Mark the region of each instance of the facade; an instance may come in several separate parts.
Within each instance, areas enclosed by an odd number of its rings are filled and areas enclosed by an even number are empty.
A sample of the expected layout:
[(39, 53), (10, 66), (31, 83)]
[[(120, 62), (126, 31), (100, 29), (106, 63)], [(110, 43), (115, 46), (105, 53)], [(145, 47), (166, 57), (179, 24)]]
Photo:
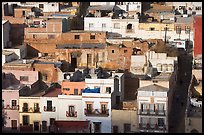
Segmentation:
[(202, 37), (201, 39), (202, 35), (202, 16), (195, 16), (194, 19), (194, 57), (199, 56), (197, 55), (202, 55), (202, 39), (201, 41)]
[(81, 95), (83, 90), (84, 90), (84, 89), (86, 85), (86, 83), (84, 82), (72, 82), (64, 80), (61, 85), (62, 85), (61, 89), (63, 94), (68, 95)]
[(140, 132), (161, 132), (165, 133), (168, 132), (168, 102), (170, 102), (168, 99), (168, 92), (169, 94), (168, 88), (164, 87), (154, 84), (143, 87), (140, 87), (138, 90), (137, 100), (138, 106), (138, 118), (139, 128)]
[(144, 55), (132, 55), (131, 58), (131, 63), (130, 72), (136, 74), (141, 74), (139, 75), (144, 74), (145, 74), (145, 67), (144, 69), (145, 65), (146, 64), (147, 64), (146, 56)]
[(90, 121), (91, 125), (91, 133), (111, 133), (111, 120), (112, 116), (111, 111), (111, 96), (110, 94), (94, 93), (82, 93), (82, 119), (88, 121)]
[(30, 96), (26, 97), (20, 96), (19, 101), (20, 108), (19, 109), (20, 128), (20, 131), (23, 132), (40, 132), (41, 130), (42, 124), (40, 106), (40, 97), (32, 97)]
[(6, 48), (7, 47), (11, 47), (10, 36), (9, 34), (11, 33), (9, 33), (11, 28), (10, 24), (8, 20), (2, 20), (2, 49)]
[(10, 51), (11, 51), (15, 53), (18, 58), (18, 59), (22, 59), (26, 57), (27, 55), (27, 49), (26, 45), (21, 45), (19, 46), (18, 46), (14, 48), (5, 49), (3, 50)]
[(149, 61), (153, 68), (156, 68), (158, 72), (170, 72), (170, 73), (174, 71), (174, 68), (176, 64), (177, 58), (178, 57), (167, 57), (167, 54), (165, 53), (156, 53), (153, 51), (148, 51), (146, 54), (148, 62)]

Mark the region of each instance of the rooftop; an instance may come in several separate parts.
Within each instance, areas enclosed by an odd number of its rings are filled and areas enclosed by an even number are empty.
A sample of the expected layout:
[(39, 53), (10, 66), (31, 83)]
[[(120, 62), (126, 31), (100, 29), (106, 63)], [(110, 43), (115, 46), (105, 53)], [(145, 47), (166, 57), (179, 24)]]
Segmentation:
[(160, 73), (160, 74), (152, 78), (153, 81), (169, 81), (170, 77), (171, 77), (171, 73)]
[(25, 86), (24, 84), (14, 84), (16, 85), (11, 85), (3, 89), (4, 90), (19, 90)]
[(101, 10), (106, 11), (104, 10), (108, 11), (112, 11), (114, 9), (114, 5), (98, 5), (94, 6), (89, 6), (87, 10)]
[(164, 91), (165, 92), (169, 90), (168, 88), (160, 86), (156, 84), (152, 84), (150, 85), (139, 88), (138, 87), (138, 91), (162, 91), (163, 92)]
[(8, 56), (14, 53), (13, 51), (2, 50), (2, 55), (4, 55)]
[(61, 44), (57, 45), (56, 49), (95, 49), (93, 48), (100, 49), (104, 49), (106, 44), (100, 43), (83, 43), (79, 44)]
[(194, 21), (193, 17), (178, 17), (180, 18), (176, 18), (176, 22), (174, 23), (193, 23), (193, 19)]
[(61, 94), (61, 88), (55, 88), (50, 90), (46, 92), (44, 92), (46, 93), (41, 96), (45, 97), (59, 97), (57, 96)]
[(6, 23), (8, 20), (2, 20), (2, 25)]

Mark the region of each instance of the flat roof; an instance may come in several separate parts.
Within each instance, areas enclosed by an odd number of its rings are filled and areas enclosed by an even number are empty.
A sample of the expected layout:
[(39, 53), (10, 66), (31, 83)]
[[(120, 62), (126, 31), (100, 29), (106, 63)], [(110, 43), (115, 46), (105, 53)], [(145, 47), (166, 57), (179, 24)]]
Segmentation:
[(100, 49), (104, 49), (106, 45), (107, 44), (99, 43), (80, 43), (78, 44), (58, 44), (56, 48), (57, 49), (95, 49), (93, 48)]
[(193, 17), (179, 17), (178, 19), (177, 17), (175, 23), (193, 23), (193, 19), (194, 21)]
[(53, 89), (46, 92), (44, 92), (46, 93), (41, 96), (45, 97), (59, 97), (57, 96), (61, 94), (61, 88), (55, 88)]
[(111, 11), (114, 9), (114, 5), (98, 5), (94, 6), (89, 6), (87, 10), (103, 10), (106, 11), (104, 10)]

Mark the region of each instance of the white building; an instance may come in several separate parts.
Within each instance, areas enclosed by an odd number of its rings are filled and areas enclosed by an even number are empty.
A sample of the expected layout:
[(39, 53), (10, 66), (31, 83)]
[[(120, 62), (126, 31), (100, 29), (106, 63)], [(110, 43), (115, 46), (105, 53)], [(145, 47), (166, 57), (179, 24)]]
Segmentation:
[(145, 74), (145, 64), (147, 64), (147, 60), (145, 55), (132, 55), (131, 57), (131, 61), (130, 72), (134, 74), (141, 74), (139, 75)]
[(80, 95), (81, 96), (75, 95), (58, 95), (58, 112), (57, 116), (58, 115), (56, 120), (71, 121), (83, 120), (82, 119), (82, 96)]
[(137, 12), (141, 13), (142, 7), (142, 2), (116, 2), (116, 5), (122, 9), (128, 12), (132, 12), (133, 11), (137, 13)]
[(168, 88), (160, 86), (156, 84), (152, 84), (138, 89), (137, 101), (138, 105), (138, 120), (140, 132), (161, 132), (165, 133), (168, 132), (168, 102), (172, 102), (171, 101), (169, 98), (169, 96), (170, 92)]
[(146, 55), (147, 57), (147, 59), (152, 66), (152, 67), (157, 69), (158, 72), (173, 72), (174, 70), (175, 65), (177, 61), (177, 57), (167, 57), (167, 53), (156, 53), (153, 51), (147, 51)]
[(91, 133), (111, 133), (111, 126), (112, 128), (111, 121), (111, 96), (110, 94), (94, 93), (82, 93), (82, 108), (83, 114), (82, 112), (83, 120), (89, 120), (91, 123)]
[(88, 88), (92, 88), (90, 89), (96, 88), (100, 88), (100, 93), (103, 94), (107, 94), (111, 95), (111, 105), (112, 107), (117, 106), (122, 100), (123, 102), (124, 94), (124, 74), (122, 73), (112, 73), (112, 77), (105, 79), (98, 79), (96, 76), (96, 74), (90, 74), (92, 78), (85, 78), (86, 86)]

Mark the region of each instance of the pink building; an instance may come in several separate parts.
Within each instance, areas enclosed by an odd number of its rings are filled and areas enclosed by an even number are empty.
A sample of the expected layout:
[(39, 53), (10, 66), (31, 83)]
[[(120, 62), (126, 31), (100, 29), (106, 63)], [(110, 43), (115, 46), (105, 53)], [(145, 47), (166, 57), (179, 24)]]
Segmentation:
[(3, 111), (1, 112), (5, 114), (5, 115), (4, 119), (3, 119), (5, 123), (5, 127), (11, 128), (14, 129), (18, 129), (19, 125), (19, 110), (18, 112), (19, 108), (19, 90), (24, 86), (16, 85), (12, 85), (4, 89), (2, 89), (2, 105)]
[(30, 85), (36, 82), (39, 78), (38, 74), (39, 75), (38, 71), (27, 71), (13, 70), (1, 70), (5, 73), (10, 73), (14, 75), (16, 79), (20, 81), (21, 85), (22, 84)]

